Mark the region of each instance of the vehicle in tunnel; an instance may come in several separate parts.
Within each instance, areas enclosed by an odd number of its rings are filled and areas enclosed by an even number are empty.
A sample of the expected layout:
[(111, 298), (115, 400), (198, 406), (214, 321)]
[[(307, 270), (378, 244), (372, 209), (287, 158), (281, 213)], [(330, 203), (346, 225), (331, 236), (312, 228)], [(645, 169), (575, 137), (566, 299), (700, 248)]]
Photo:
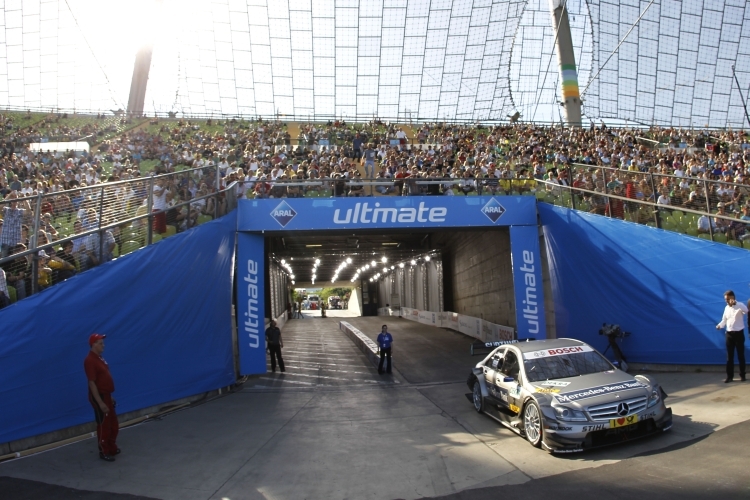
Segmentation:
[(476, 412), (484, 413), (525, 438), (533, 445), (554, 453), (575, 452), (668, 431), (672, 425), (672, 411), (665, 404), (666, 393), (652, 376), (631, 375), (618, 369), (596, 350), (584, 342), (572, 339), (556, 339), (543, 341), (512, 342), (495, 349), (472, 369), (467, 382), (472, 392), (472, 401)]

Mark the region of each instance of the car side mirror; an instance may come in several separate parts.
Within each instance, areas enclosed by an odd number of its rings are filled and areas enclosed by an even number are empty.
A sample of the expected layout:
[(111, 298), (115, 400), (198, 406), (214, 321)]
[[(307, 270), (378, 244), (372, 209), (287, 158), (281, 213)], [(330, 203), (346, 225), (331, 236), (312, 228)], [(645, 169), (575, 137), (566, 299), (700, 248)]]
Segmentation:
[(505, 376), (503, 380), (504, 383), (510, 383), (515, 381), (515, 378), (513, 377)]

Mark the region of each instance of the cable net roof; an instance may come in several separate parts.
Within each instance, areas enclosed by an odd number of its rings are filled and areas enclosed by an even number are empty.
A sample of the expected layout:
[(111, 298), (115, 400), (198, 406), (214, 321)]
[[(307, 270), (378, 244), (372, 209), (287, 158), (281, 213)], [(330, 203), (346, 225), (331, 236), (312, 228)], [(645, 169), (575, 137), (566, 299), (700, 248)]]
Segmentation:
[[(524, 120), (547, 122), (561, 120), (559, 71), (555, 49), (555, 32), (547, 0), (245, 0), (183, 1), (1, 0), (0, 107), (99, 111), (126, 107), (137, 45), (147, 42), (154, 46), (145, 110), (147, 114), (175, 112), (191, 115), (271, 116), (277, 114), (299, 120), (332, 118), (417, 120), (504, 120), (518, 111)], [(742, 104), (750, 89), (750, 4), (742, 0), (653, 0), (567, 0), (584, 115), (590, 120), (615, 119), (660, 125), (739, 127), (747, 125)]]

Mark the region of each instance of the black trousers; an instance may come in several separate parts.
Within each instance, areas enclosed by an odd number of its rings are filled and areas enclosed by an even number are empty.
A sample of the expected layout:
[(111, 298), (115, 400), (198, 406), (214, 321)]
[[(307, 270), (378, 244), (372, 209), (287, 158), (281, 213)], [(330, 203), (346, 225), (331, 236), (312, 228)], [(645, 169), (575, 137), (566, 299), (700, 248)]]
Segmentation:
[(392, 370), (392, 348), (386, 348), (384, 349), (380, 349), (380, 360), (378, 368), (378, 372), (383, 374), (383, 368), (385, 359), (387, 358), (386, 372), (391, 374)]
[(282, 372), (285, 372), (285, 367), (284, 362), (282, 358), (281, 349), (280, 345), (269, 345), (269, 351), (271, 359), (271, 363), (272, 371), (275, 371), (277, 362), (276, 361), (278, 358), (278, 364)]
[(726, 345), (727, 355), (726, 368), (727, 378), (733, 379), (734, 375), (734, 353), (736, 349), (739, 363), (739, 369), (740, 375), (743, 379), (746, 374), (746, 365), (744, 347), (744, 330), (738, 331), (726, 331)]

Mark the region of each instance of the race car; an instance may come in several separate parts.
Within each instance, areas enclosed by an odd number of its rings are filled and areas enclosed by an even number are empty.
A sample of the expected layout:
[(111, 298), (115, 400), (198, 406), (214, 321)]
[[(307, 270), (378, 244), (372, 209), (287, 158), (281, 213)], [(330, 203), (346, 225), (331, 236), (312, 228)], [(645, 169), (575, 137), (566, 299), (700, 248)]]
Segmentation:
[(596, 350), (585, 343), (574, 339), (556, 339), (541, 341), (511, 341), (494, 349), (472, 369), (467, 381), (475, 410), (486, 414), (525, 438), (534, 446), (556, 453), (575, 452), (668, 431), (672, 425), (672, 411), (663, 403), (667, 395), (653, 377), (642, 375), (633, 376), (618, 369)]

